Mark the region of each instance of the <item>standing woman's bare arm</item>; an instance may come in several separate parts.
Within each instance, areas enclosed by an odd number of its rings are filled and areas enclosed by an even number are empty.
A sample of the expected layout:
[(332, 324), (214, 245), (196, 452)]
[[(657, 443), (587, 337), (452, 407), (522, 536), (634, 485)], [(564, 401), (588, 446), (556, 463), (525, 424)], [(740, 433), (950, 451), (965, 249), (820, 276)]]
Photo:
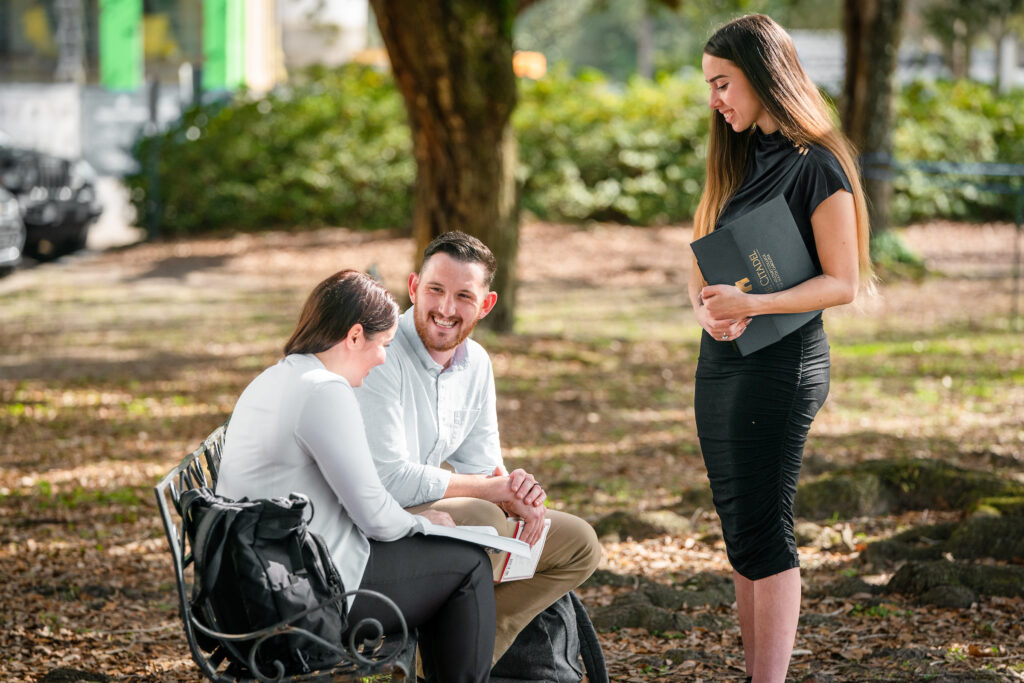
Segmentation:
[(825, 280), (822, 290), (815, 293), (822, 298), (813, 308), (822, 308), (849, 303), (855, 299), (859, 286), (859, 266), (856, 212), (852, 194), (841, 189), (823, 201), (811, 216), (811, 222), (823, 275), (811, 280)]

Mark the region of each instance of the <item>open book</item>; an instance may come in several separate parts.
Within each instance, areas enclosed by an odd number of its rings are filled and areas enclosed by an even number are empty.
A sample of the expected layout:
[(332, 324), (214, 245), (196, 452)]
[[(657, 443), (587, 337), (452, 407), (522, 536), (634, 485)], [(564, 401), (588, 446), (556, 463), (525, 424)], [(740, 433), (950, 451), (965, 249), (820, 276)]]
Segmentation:
[[(787, 289), (820, 274), (815, 266), (785, 199), (780, 194), (690, 244), (701, 272), (707, 283), (735, 285), (744, 291), (761, 294)], [(775, 342), (797, 329), (817, 315), (819, 311), (769, 315), (754, 316), (747, 328), (734, 342), (743, 357)]]
[[(551, 523), (551, 519), (544, 519), (544, 526), (539, 539), (532, 547), (530, 555), (527, 557), (508, 554), (505, 560), (495, 572), (494, 581), (498, 583), (531, 578), (534, 574), (546, 541)], [(519, 539), (525, 526), (525, 520), (514, 520), (516, 524), (514, 538)]]
[(491, 526), (459, 526), (451, 527), (435, 524), (421, 516), (416, 516), (420, 532), (425, 535), (442, 536), (476, 544), (495, 551), (505, 551), (518, 558), (530, 559), (531, 555), (531, 548), (529, 544), (520, 540), (499, 535), (497, 530)]

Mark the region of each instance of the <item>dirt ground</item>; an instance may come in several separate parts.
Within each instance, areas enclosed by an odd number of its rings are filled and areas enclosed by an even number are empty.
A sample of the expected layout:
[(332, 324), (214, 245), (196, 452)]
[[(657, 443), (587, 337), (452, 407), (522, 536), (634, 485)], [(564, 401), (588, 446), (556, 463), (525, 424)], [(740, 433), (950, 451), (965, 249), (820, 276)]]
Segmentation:
[[(244, 384), (275, 359), (309, 288), (341, 266), (372, 270), (395, 292), (402, 291), (413, 258), (411, 239), (337, 229), (197, 239), (86, 253), (12, 274), (0, 285), (0, 681), (39, 681), (59, 667), (94, 672), (94, 681), (200, 681), (181, 634), (166, 543), (152, 500), (151, 485), (227, 415)], [(686, 304), (690, 235), (687, 227), (566, 226), (530, 223), (521, 232), (518, 334), (504, 337), (484, 330), (477, 336), (491, 351), (498, 383), (503, 446), (509, 466), (525, 466), (551, 485), (553, 504), (595, 522), (615, 510), (642, 511), (675, 505), (686, 491), (707, 486), (692, 419), (692, 377), (699, 333)], [(804, 468), (808, 475), (879, 456), (940, 457), (1024, 482), (1024, 343), (1011, 326), (1014, 263), (1020, 245), (1012, 224), (964, 225), (941, 222), (907, 228), (902, 234), (933, 272), (921, 280), (883, 280), (877, 297), (830, 312), (827, 321), (835, 355), (831, 403), (815, 422)], [(1024, 599), (988, 596), (966, 609), (925, 608), (900, 595), (829, 595), (828, 586), (851, 575), (881, 586), (896, 567), (863, 567), (857, 560), (864, 543), (923, 522), (956, 518), (960, 512), (923, 510), (876, 518), (817, 521), (848, 540), (829, 547), (800, 547), (806, 593), (790, 678), (797, 681), (1024, 680)], [(733, 608), (726, 605), (684, 608), (697, 625), (680, 633), (624, 628), (600, 634), (613, 681), (711, 681), (743, 679), (742, 649)], [(687, 531), (643, 540), (605, 540), (601, 570), (675, 586), (702, 572), (730, 575), (714, 511), (697, 508)], [(632, 587), (592, 584), (579, 591), (589, 607), (597, 609)], [(930, 367), (920, 348), (942, 350), (942, 367)]]

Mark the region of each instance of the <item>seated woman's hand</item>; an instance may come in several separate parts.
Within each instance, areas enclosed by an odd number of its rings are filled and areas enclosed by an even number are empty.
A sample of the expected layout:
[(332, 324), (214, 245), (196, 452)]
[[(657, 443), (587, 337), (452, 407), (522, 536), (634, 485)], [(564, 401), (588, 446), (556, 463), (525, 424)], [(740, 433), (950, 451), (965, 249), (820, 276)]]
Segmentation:
[(444, 511), (427, 509), (418, 514), (433, 523), (442, 526), (452, 527), (457, 526), (449, 513)]

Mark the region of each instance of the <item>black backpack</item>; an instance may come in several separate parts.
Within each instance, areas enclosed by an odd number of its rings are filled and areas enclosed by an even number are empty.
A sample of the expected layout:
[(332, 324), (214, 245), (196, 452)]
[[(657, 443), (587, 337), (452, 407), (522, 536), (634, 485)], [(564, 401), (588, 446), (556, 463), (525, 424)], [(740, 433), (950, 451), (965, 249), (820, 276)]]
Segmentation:
[[(194, 615), (210, 630), (231, 634), (248, 634), (288, 621), (290, 626), (307, 631), (339, 647), (348, 617), (342, 581), (322, 539), (307, 529), (306, 513), (312, 519), (312, 505), (305, 496), (293, 493), (287, 498), (236, 501), (216, 495), (204, 487), (182, 492), (180, 499), (180, 510), (195, 562), (191, 607)], [(253, 666), (265, 675), (278, 675), (274, 661), (279, 661), (288, 673), (305, 673), (337, 664), (342, 655), (336, 650), (294, 632), (239, 641), (216, 639), (197, 630), (197, 639), (207, 652), (221, 646), (234, 664), (252, 672)], [(304, 613), (321, 603), (329, 603), (325, 608)]]
[(608, 683), (609, 679), (603, 654), (596, 632), (585, 608), (574, 592), (569, 592), (537, 616), (520, 632), (509, 649), (492, 668), (490, 683), (579, 683), (585, 671), (591, 683)]

